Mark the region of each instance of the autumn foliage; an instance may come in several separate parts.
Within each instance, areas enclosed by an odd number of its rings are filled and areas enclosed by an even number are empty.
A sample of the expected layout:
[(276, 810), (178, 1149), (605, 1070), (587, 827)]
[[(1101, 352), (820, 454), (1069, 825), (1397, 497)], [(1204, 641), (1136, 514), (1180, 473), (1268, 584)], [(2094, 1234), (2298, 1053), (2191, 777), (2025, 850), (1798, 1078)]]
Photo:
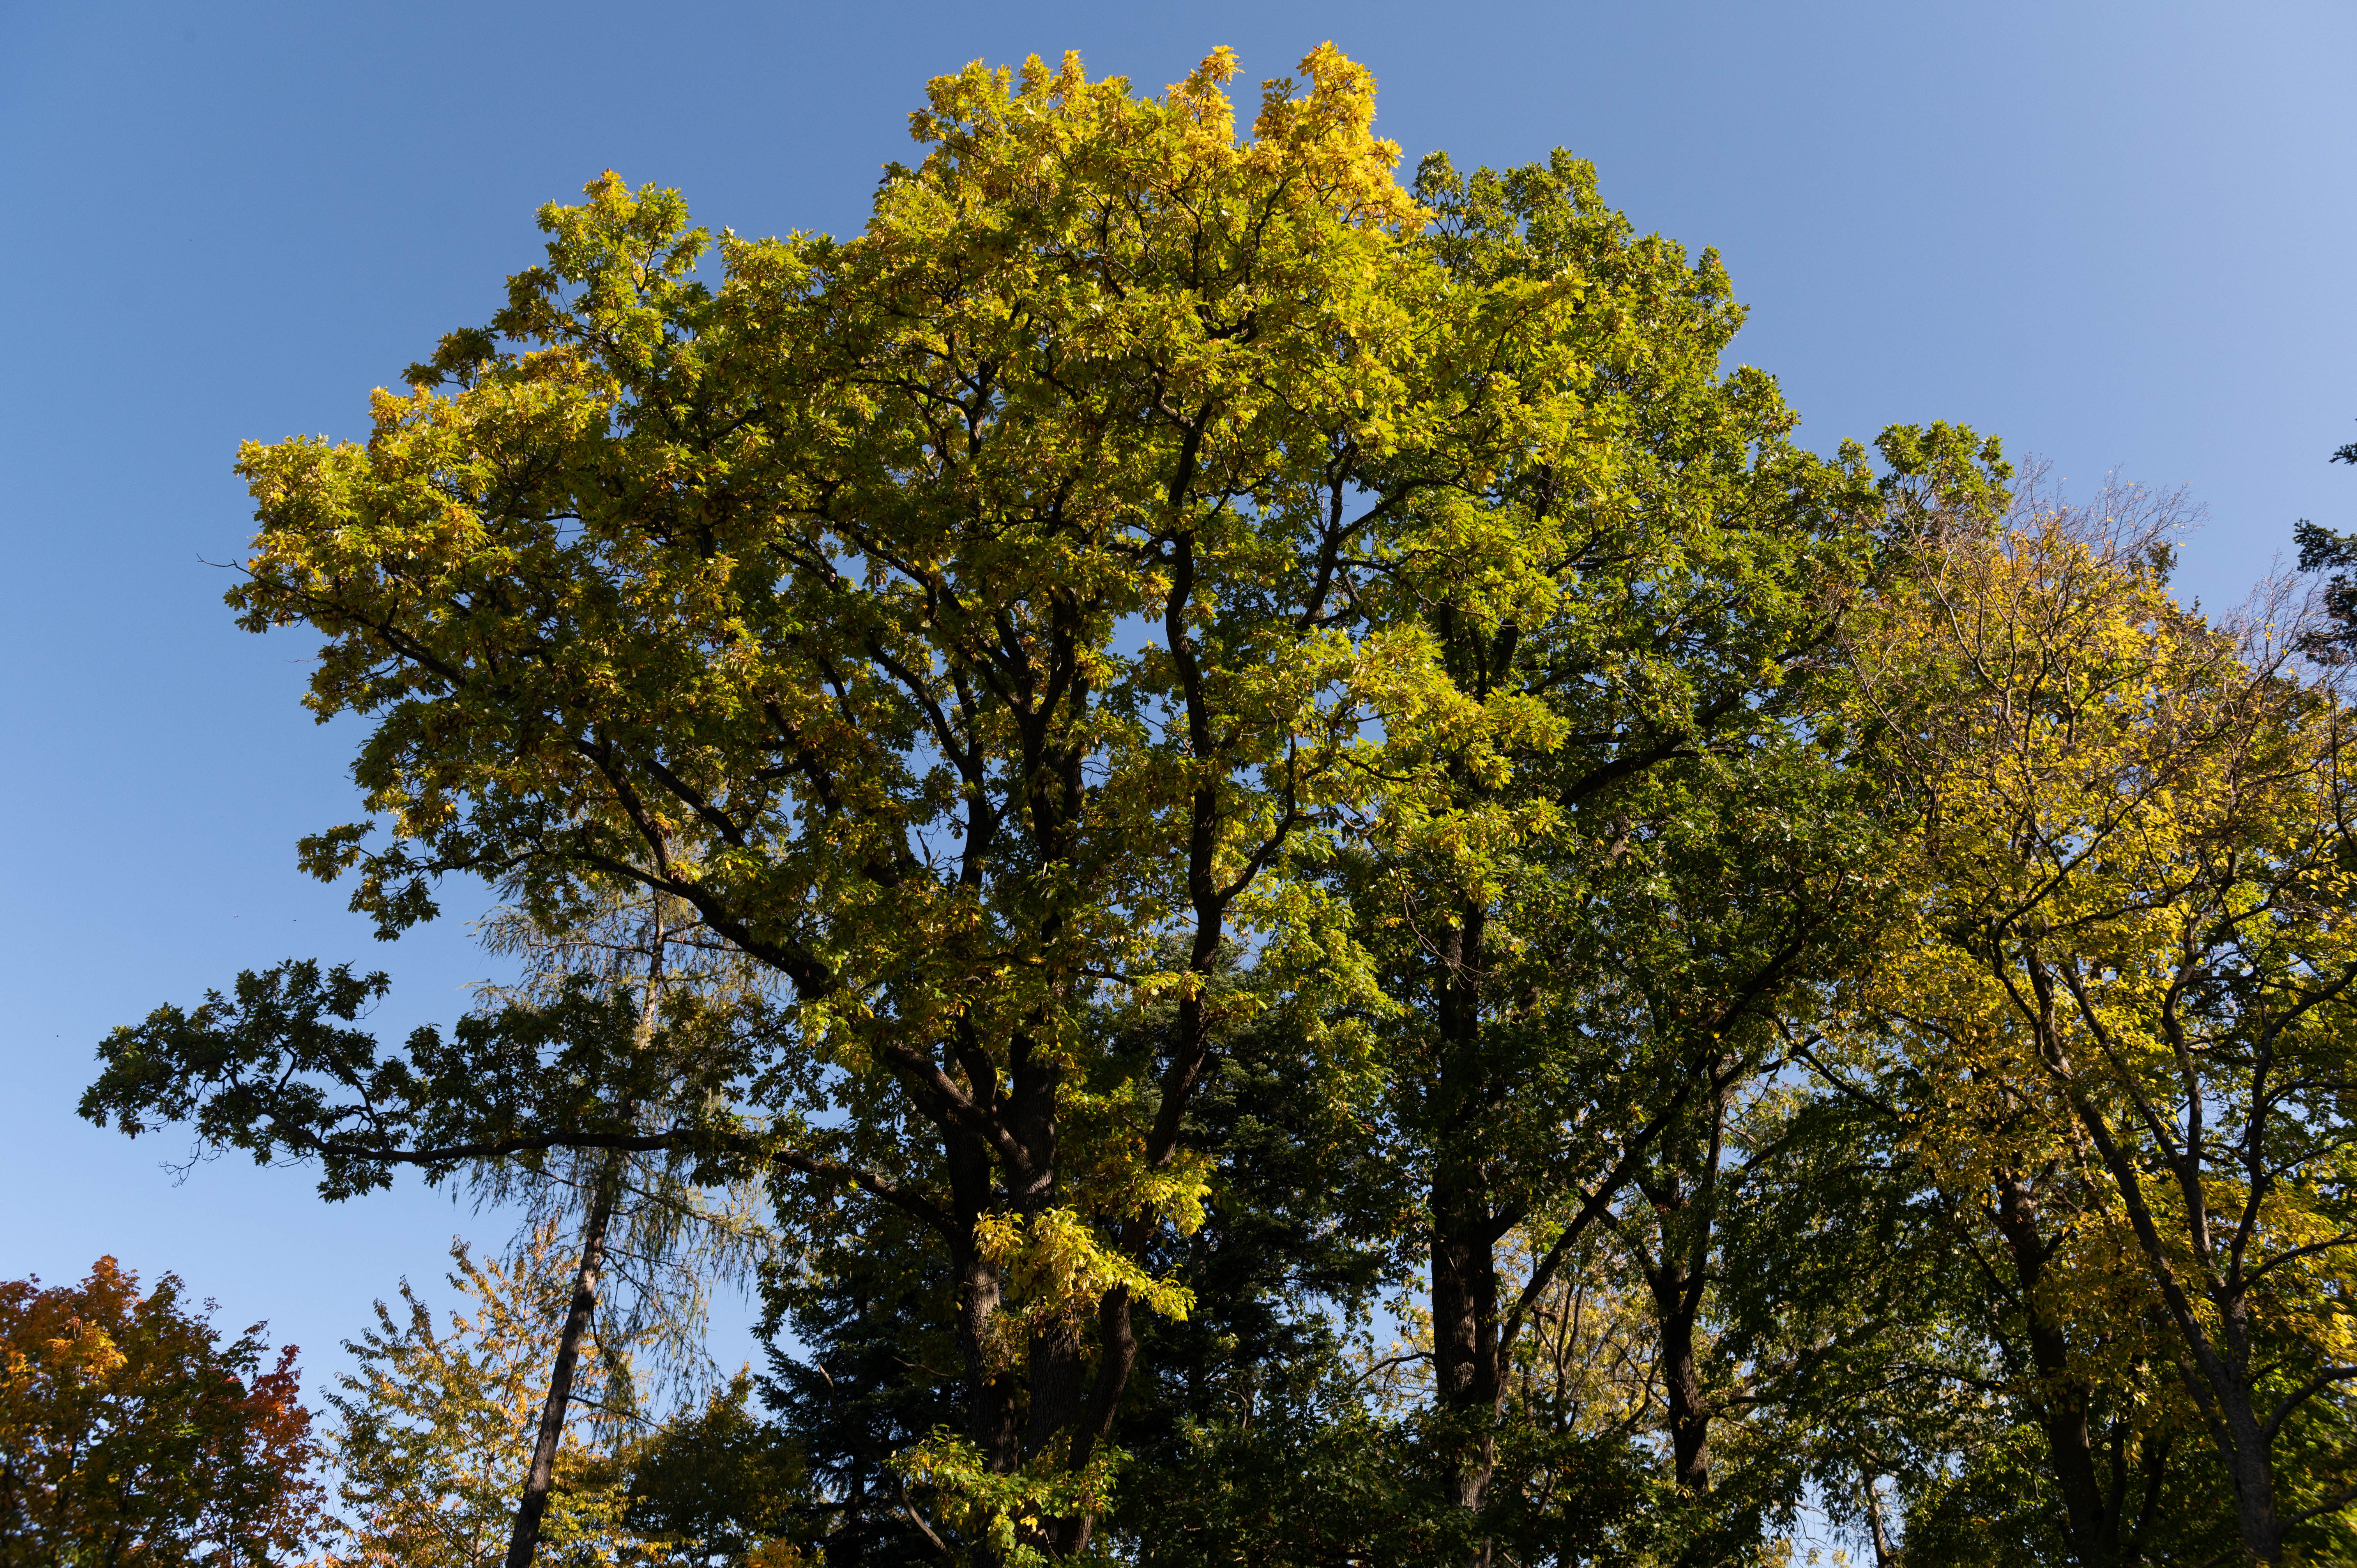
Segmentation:
[[(348, 1498), (391, 1561), (476, 1563), (495, 1541), (536, 1389), (548, 1389), (511, 1563), (554, 1484), (551, 1549), (771, 1561), (1525, 1565), (1776, 1563), (1803, 1509), (1822, 1508), (1886, 1564), (2348, 1560), (2356, 1487), (2357, 779), (2347, 768), (2355, 539), (2302, 534), (2320, 596), (2285, 577), (2233, 618), (2178, 601), (2169, 502), (2122, 488), (2074, 505), (1960, 424), (1905, 424), (1813, 452), (1772, 376), (1730, 359), (1744, 313), (1718, 256), (1638, 232), (1574, 156), (1469, 173), (1377, 136), (1372, 76), (1326, 45), (1239, 114), (1225, 49), (1158, 96), (1043, 61), (938, 77), (858, 235), (713, 236), (676, 191), (606, 174), (540, 215), (547, 259), (372, 403), (370, 439), (246, 445), (258, 534), (231, 603), (249, 628), (318, 635), (307, 705), (357, 725), (364, 820), (312, 834), (299, 855), (391, 936), (488, 881), (547, 981), (393, 1043), (361, 1023), (390, 980), (296, 958), (113, 1033), (81, 1113), (131, 1134), (183, 1122), (207, 1145), (314, 1163), (332, 1200), (418, 1172), (583, 1209), (580, 1240), (540, 1235), (576, 1350), (616, 1214), (618, 1273), (757, 1207), (775, 1422), (755, 1422), (748, 1381), (662, 1436), (552, 1465), (569, 1372), (538, 1382), (529, 1317), (383, 1316), (346, 1391)], [(651, 947), (595, 938), (624, 908), (654, 922)]]
[(14, 1568), (52, 1564), (232, 1565), (274, 1562), (300, 1546), (318, 1524), (321, 1493), (307, 1474), (317, 1455), (307, 1411), (297, 1402), (296, 1347), (284, 1347), (265, 1371), (259, 1326), (224, 1345), (204, 1315), (183, 1307), (180, 1281), (168, 1273), (143, 1296), (136, 1275), (102, 1256), (80, 1283), (42, 1289), (38, 1278), (0, 1283), (0, 1561)]

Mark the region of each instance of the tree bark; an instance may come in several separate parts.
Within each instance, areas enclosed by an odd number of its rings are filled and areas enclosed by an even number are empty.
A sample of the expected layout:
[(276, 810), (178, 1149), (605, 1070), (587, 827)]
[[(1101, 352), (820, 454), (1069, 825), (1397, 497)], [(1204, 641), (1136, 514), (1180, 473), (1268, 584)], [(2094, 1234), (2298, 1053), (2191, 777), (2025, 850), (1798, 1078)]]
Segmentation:
[[(1099, 1362), (1086, 1410), (1073, 1437), (1069, 1467), (1075, 1472), (1085, 1470), (1096, 1445), (1109, 1435), (1119, 1401), (1135, 1360), (1137, 1347), (1133, 1326), (1131, 1299), (1126, 1287), (1115, 1287), (1099, 1303)], [(1058, 1522), (1057, 1549), (1062, 1555), (1074, 1555), (1086, 1547), (1093, 1531), (1094, 1516), (1083, 1515)]]
[(957, 1286), (956, 1338), (967, 1386), (967, 1435), (995, 1474), (1010, 1474), (1020, 1466), (1017, 1413), (1019, 1388), (1012, 1373), (994, 1364), (992, 1341), (996, 1316), (1004, 1298), (1000, 1267), (979, 1253), (973, 1241), (974, 1228), (989, 1207), (992, 1185), (991, 1157), (975, 1139), (952, 1131), (947, 1136), (954, 1226), (949, 1239)]
[[(1506, 1228), (1499, 1222), (1484, 1160), (1497, 1090), (1482, 1059), (1481, 998), (1486, 910), (1469, 903), (1440, 937), (1436, 990), (1437, 1156), (1430, 1197), (1432, 1230), (1430, 1248), (1432, 1332), (1437, 1402), (1454, 1427), (1442, 1480), (1447, 1502), (1472, 1515), (1483, 1512), (1496, 1464), (1496, 1422), (1501, 1386), (1495, 1246)], [(1491, 1543), (1482, 1539), (1472, 1554), (1473, 1568), (1488, 1568)]]
[(2281, 1561), (2284, 1533), (2275, 1499), (2275, 1486), (2266, 1438), (2261, 1431), (2246, 1391), (2238, 1388), (2219, 1402), (2226, 1406), (2223, 1422), (2232, 1437), (2231, 1474), (2234, 1487), (2238, 1523), (2248, 1559), (2253, 1563), (2273, 1564)]
[(2042, 1235), (2037, 1191), (2029, 1178), (2009, 1175), (1999, 1182), (1996, 1219), (2020, 1290), (2030, 1356), (2040, 1384), (2035, 1401), (2049, 1451), (2050, 1470), (2064, 1506), (2066, 1542), (2075, 1561), (2091, 1568), (2112, 1563), (2117, 1548), (2118, 1519), (2098, 1478), (2089, 1420), (2089, 1391), (2073, 1374), (2066, 1337), (2039, 1300), (2038, 1290), (2051, 1251)]
[(1869, 1522), (1876, 1568), (1895, 1568), (1897, 1561), (1889, 1538), (1881, 1510), (1881, 1499), (1876, 1486), (1878, 1477), (1869, 1474), (1863, 1477), (1865, 1509)]
[(1635, 1177), (1653, 1214), (1660, 1250), (1657, 1258), (1638, 1246), (1636, 1258), (1652, 1300), (1661, 1337), (1660, 1359), (1674, 1482), (1682, 1492), (1696, 1498), (1711, 1489), (1709, 1431), (1714, 1412), (1702, 1379), (1695, 1336), (1711, 1265), (1721, 1162), (1724, 1156), (1727, 1086), (1724, 1059), (1713, 1056), (1697, 1069), (1704, 1094), (1697, 1147), (1681, 1156), (1682, 1139), (1666, 1138), (1656, 1178)]
[(1682, 1492), (1697, 1496), (1710, 1489), (1708, 1439), (1711, 1414), (1703, 1388), (1695, 1345), (1695, 1308), (1699, 1296), (1674, 1259), (1665, 1259), (1649, 1281), (1661, 1316), (1663, 1379), (1675, 1483)]
[(1439, 1399), (1444, 1411), (1481, 1426), (1479, 1444), (1448, 1466), (1447, 1485), (1451, 1504), (1475, 1512), (1483, 1508), (1493, 1462), (1494, 1439), (1490, 1430), (1499, 1394), (1497, 1283), (1491, 1220), (1480, 1183), (1459, 1181), (1440, 1186), (1436, 1192), (1431, 1273), (1434, 1349)]
[(620, 1156), (614, 1156), (601, 1171), (583, 1228), (579, 1264), (539, 1425), (533, 1457), (520, 1500), (504, 1568), (530, 1568), (537, 1548), (542, 1522), (553, 1485), (554, 1461), (563, 1437), (580, 1345), (594, 1316), (606, 1255), (606, 1239), (619, 1194)]

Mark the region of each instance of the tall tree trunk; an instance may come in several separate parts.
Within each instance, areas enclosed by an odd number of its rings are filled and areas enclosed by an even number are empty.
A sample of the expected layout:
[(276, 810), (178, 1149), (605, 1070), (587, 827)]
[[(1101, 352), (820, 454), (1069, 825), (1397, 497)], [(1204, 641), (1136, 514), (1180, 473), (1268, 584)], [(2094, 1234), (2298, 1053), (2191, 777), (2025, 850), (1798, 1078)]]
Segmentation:
[(1660, 1316), (1662, 1336), (1662, 1371), (1675, 1484), (1683, 1493), (1698, 1496), (1710, 1487), (1708, 1441), (1710, 1412), (1702, 1382), (1695, 1349), (1695, 1314), (1693, 1304), (1698, 1297), (1674, 1258), (1664, 1261), (1651, 1281)]
[(2247, 1560), (2255, 1563), (2275, 1564), (2282, 1561), (2283, 1531), (2275, 1499), (2275, 1480), (2266, 1442), (2246, 1394), (2240, 1398), (2222, 1399), (2223, 1423), (2231, 1438), (2230, 1470), (2234, 1487), (2237, 1519)]
[[(1137, 1347), (1133, 1327), (1131, 1298), (1126, 1287), (1115, 1287), (1099, 1305), (1099, 1362), (1085, 1412), (1073, 1436), (1069, 1466), (1074, 1473), (1085, 1470), (1097, 1444), (1109, 1435), (1119, 1401), (1135, 1360)], [(1058, 1521), (1056, 1545), (1059, 1553), (1072, 1556), (1086, 1547), (1092, 1534), (1094, 1517), (1082, 1515)], [(1124, 1245), (1135, 1245), (1125, 1237)]]
[[(2146, 1441), (2137, 1460), (2143, 1484), (2142, 1497), (2132, 1532), (2126, 1528), (2125, 1508), (2126, 1485), (2115, 1487), (2115, 1495), (2122, 1499), (2119, 1555), (2123, 1562), (2134, 1563), (2144, 1560), (2139, 1546), (2147, 1539), (2159, 1504), (2172, 1439), (2166, 1436)], [(2124, 1433), (2117, 1448), (2123, 1473), (2127, 1440)]]
[(1451, 1504), (1475, 1512), (1483, 1508), (1494, 1459), (1491, 1423), (1500, 1390), (1496, 1267), (1491, 1218), (1482, 1185), (1474, 1180), (1437, 1183), (1434, 1196), (1435, 1222), (1431, 1246), (1431, 1301), (1436, 1378), (1442, 1410), (1479, 1427), (1479, 1442), (1451, 1462), (1446, 1481)]
[(2092, 1568), (2112, 1562), (2117, 1541), (2117, 1518), (2099, 1481), (2089, 1421), (2090, 1393), (2083, 1380), (2074, 1376), (2066, 1337), (2040, 1300), (2039, 1288), (2051, 1251), (2041, 1231), (2039, 1202), (2033, 1182), (2022, 1176), (2007, 1176), (1998, 1184), (1996, 1220), (2011, 1261), (2023, 1303), (2030, 1356), (2040, 1382), (2036, 1400), (2040, 1428), (2048, 1446), (2050, 1471), (2063, 1503), (2067, 1545), (2074, 1560)]
[[(966, 1399), (966, 1435), (992, 1474), (1013, 1474), (1021, 1461), (1018, 1423), (1019, 1380), (1000, 1364), (994, 1344), (996, 1319), (1004, 1296), (1000, 1266), (980, 1254), (973, 1240), (975, 1226), (989, 1208), (993, 1184), (990, 1156), (976, 1139), (954, 1131), (945, 1133), (952, 1192), (952, 1233), (948, 1238), (956, 1285), (955, 1338), (962, 1364)], [(985, 1541), (974, 1547), (975, 1568), (994, 1568), (998, 1559)], [(929, 1530), (906, 1496), (904, 1484), (900, 1505), (920, 1530)]]
[(1025, 1444), (1027, 1454), (1044, 1452), (1066, 1428), (1071, 1426), (1082, 1413), (1087, 1380), (1080, 1324), (1074, 1317), (1053, 1316), (1033, 1331), (1028, 1348), (1029, 1380)]
[(1653, 1214), (1660, 1249), (1657, 1259), (1639, 1245), (1635, 1256), (1653, 1303), (1660, 1336), (1660, 1361), (1674, 1483), (1684, 1494), (1696, 1498), (1711, 1489), (1709, 1432), (1714, 1412), (1704, 1384), (1696, 1347), (1697, 1328), (1710, 1272), (1727, 1104), (1723, 1058), (1713, 1056), (1700, 1069), (1699, 1082), (1706, 1089), (1697, 1146), (1682, 1155), (1683, 1139), (1666, 1137), (1656, 1178), (1635, 1177)]
[[(1442, 1481), (1448, 1503), (1477, 1516), (1485, 1509), (1495, 1464), (1495, 1426), (1501, 1386), (1495, 1245), (1502, 1230), (1493, 1208), (1493, 1194), (1483, 1164), (1496, 1089), (1481, 1058), (1481, 982), (1486, 911), (1474, 903), (1460, 908), (1457, 920), (1441, 935), (1437, 993), (1437, 1079), (1434, 1102), (1439, 1143), (1431, 1194), (1430, 1297), (1437, 1392), (1440, 1408), (1455, 1428)], [(1492, 1552), (1486, 1539), (1473, 1552), (1475, 1568), (1486, 1568)]]
[(1894, 1568), (1896, 1561), (1883, 1519), (1880, 1496), (1876, 1486), (1878, 1477), (1867, 1473), (1863, 1477), (1865, 1509), (1870, 1528), (1876, 1568)]
[(554, 1466), (564, 1432), (581, 1342), (594, 1316), (605, 1262), (607, 1235), (618, 1197), (623, 1156), (617, 1155), (604, 1162), (583, 1227), (580, 1257), (569, 1307), (558, 1344), (550, 1386), (540, 1419), (535, 1444), (505, 1561), (505, 1568), (531, 1568), (554, 1479)]
[(978, 1140), (960, 1132), (947, 1133), (954, 1232), (950, 1240), (957, 1287), (955, 1335), (967, 1388), (967, 1435), (994, 1474), (1011, 1474), (1020, 1466), (1017, 1419), (1018, 1382), (994, 1353), (995, 1321), (1004, 1295), (1000, 1267), (979, 1253), (973, 1241), (974, 1228), (990, 1208), (994, 1183), (991, 1155)]
[[(531, 1568), (554, 1479), (554, 1462), (563, 1437), (581, 1341), (594, 1318), (606, 1257), (607, 1237), (619, 1201), (629, 1156), (617, 1150), (601, 1162), (584, 1221), (575, 1283), (536, 1435), (534, 1449), (505, 1561), (505, 1568)], [(668, 923), (661, 895), (651, 901), (646, 936), (647, 969), (633, 1047), (642, 1051), (650, 1042), (656, 1019), (666, 963)], [(634, 1121), (640, 1106), (634, 1099), (623, 1106), (624, 1122)]]

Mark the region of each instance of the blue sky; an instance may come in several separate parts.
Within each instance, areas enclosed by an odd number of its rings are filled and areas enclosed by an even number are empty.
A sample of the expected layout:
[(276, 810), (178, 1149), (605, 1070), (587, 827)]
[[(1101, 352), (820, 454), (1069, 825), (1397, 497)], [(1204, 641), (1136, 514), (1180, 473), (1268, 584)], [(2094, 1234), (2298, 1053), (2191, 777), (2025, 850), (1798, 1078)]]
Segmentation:
[(1965, 420), (2088, 489), (2105, 472), (2189, 489), (2212, 519), (2186, 551), (2181, 586), (2214, 604), (2237, 599), (2304, 517), (2357, 527), (2357, 473), (2323, 460), (2357, 432), (2351, 168), (2357, 158), (2357, 13), (2334, 5), (64, 5), (0, 3), (0, 820), (11, 827), (0, 929), (0, 1276), (75, 1277), (103, 1251), (148, 1274), (175, 1269), (237, 1324), (265, 1317), (320, 1370), (402, 1273), (435, 1280), (449, 1234), (504, 1230), (414, 1187), (328, 1208), (301, 1174), (219, 1161), (173, 1182), (170, 1140), (129, 1144), (71, 1115), (105, 1029), (290, 954), (388, 968), (387, 1029), (452, 1015), (486, 965), (469, 946), (463, 894), (441, 926), (384, 948), (293, 864), (296, 836), (352, 816), (349, 728), (316, 728), (297, 706), (307, 643), (238, 633), (218, 601), (251, 521), (230, 463), (240, 438), (362, 433), (367, 391), (498, 305), (505, 274), (538, 259), (532, 213), (606, 168), (683, 188), (701, 220), (750, 233), (857, 228), (882, 162), (909, 155), (905, 119), (931, 73), (1077, 48), (1090, 68), (1158, 88), (1219, 43), (1239, 50), (1247, 80), (1279, 73), (1329, 37), (1379, 75), (1382, 130), (1415, 156), (1446, 146), (1462, 166), (1535, 159), (1560, 144), (1597, 161), (1605, 192), (1643, 228), (1721, 251), (1753, 316), (1735, 356), (1777, 373), (1818, 446), (1897, 421)]

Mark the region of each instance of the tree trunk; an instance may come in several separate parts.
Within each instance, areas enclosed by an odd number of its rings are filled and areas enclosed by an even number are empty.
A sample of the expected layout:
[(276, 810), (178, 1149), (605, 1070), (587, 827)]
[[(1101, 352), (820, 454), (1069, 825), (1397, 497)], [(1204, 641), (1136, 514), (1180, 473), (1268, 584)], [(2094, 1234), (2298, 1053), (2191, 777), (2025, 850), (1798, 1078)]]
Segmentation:
[(570, 1304), (559, 1341), (550, 1386), (539, 1423), (535, 1445), (505, 1560), (505, 1568), (530, 1568), (537, 1547), (541, 1526), (553, 1484), (554, 1461), (563, 1436), (581, 1341), (593, 1319), (606, 1254), (606, 1238), (617, 1201), (622, 1155), (606, 1161), (583, 1226), (580, 1258)]
[(1679, 1139), (1668, 1139), (1662, 1153), (1663, 1165), (1656, 1181), (1636, 1178), (1654, 1216), (1660, 1249), (1658, 1260), (1638, 1248), (1637, 1260), (1653, 1302), (1661, 1336), (1660, 1357), (1674, 1483), (1683, 1494), (1698, 1498), (1711, 1487), (1708, 1440), (1713, 1411), (1703, 1381), (1696, 1348), (1696, 1326), (1703, 1309), (1716, 1223), (1719, 1165), (1724, 1155), (1725, 1086), (1720, 1077), (1725, 1062), (1714, 1056), (1702, 1066), (1700, 1080), (1708, 1090), (1698, 1147), (1681, 1156)]
[(1044, 1452), (1062, 1431), (1075, 1423), (1082, 1414), (1086, 1381), (1085, 1357), (1078, 1321), (1060, 1316), (1049, 1319), (1032, 1333), (1029, 1348), (1029, 1393), (1025, 1445), (1027, 1454)]
[(1449, 1466), (1447, 1485), (1450, 1503), (1476, 1512), (1483, 1507), (1492, 1466), (1494, 1440), (1489, 1430), (1500, 1391), (1496, 1273), (1491, 1215), (1480, 1183), (1461, 1181), (1437, 1186), (1431, 1268), (1431, 1302), (1437, 1386), (1442, 1410), (1481, 1427), (1480, 1444)]
[(2248, 1562), (2271, 1564), (2281, 1562), (2283, 1531), (2276, 1505), (2274, 1479), (2266, 1441), (2261, 1433), (2246, 1392), (2236, 1390), (2244, 1397), (2225, 1399), (2224, 1423), (2232, 1441), (2230, 1472), (2234, 1487), (2237, 1520)]
[[(585, 1218), (575, 1287), (559, 1342), (532, 1459), (505, 1561), (505, 1568), (531, 1568), (554, 1477), (554, 1465), (563, 1436), (581, 1340), (594, 1317), (606, 1255), (607, 1236), (619, 1197), (629, 1155), (616, 1151), (601, 1163)], [(668, 923), (660, 894), (651, 901), (646, 937), (647, 969), (633, 1045), (638, 1050), (646, 1047), (656, 1018), (665, 968)], [(634, 1099), (622, 1109), (625, 1122), (634, 1120), (639, 1107)]]
[(1897, 1561), (1889, 1538), (1881, 1510), (1881, 1499), (1876, 1486), (1878, 1477), (1869, 1474), (1864, 1477), (1865, 1510), (1869, 1522), (1876, 1568), (1893, 1568)]
[(2009, 1175), (1998, 1186), (1997, 1220), (2021, 1294), (2030, 1354), (2040, 1385), (2036, 1400), (2040, 1428), (2048, 1444), (2050, 1471), (2064, 1505), (2066, 1542), (2074, 1560), (2092, 1568), (2112, 1562), (2116, 1550), (2118, 1519), (2107, 1503), (2098, 1475), (2089, 1422), (2089, 1391), (2072, 1373), (2066, 1336), (2040, 1304), (2037, 1294), (2050, 1251), (2041, 1233), (2038, 1198), (2029, 1179)]
[[(956, 1338), (965, 1377), (967, 1405), (966, 1435), (993, 1474), (1006, 1475), (1019, 1469), (1021, 1458), (1017, 1419), (1020, 1382), (1012, 1372), (994, 1365), (994, 1322), (1003, 1296), (999, 1266), (981, 1256), (973, 1244), (973, 1230), (982, 1212), (961, 1195), (954, 1216), (961, 1229), (952, 1240), (952, 1262), (958, 1282)], [(994, 1568), (998, 1560), (986, 1542), (976, 1542), (973, 1551), (975, 1568)], [(953, 1147), (952, 1163), (953, 1189), (958, 1164)], [(914, 1508), (903, 1497), (903, 1506), (915, 1520)]]
[(975, 1140), (953, 1133), (948, 1137), (955, 1233), (950, 1240), (957, 1286), (955, 1334), (967, 1389), (967, 1434), (994, 1474), (1011, 1474), (1020, 1466), (1020, 1452), (1017, 1420), (1019, 1383), (1009, 1370), (994, 1363), (995, 1320), (1002, 1302), (1003, 1287), (1000, 1267), (980, 1254), (973, 1243), (974, 1227), (988, 1209), (992, 1182), (991, 1159)]
[[(1481, 1058), (1480, 979), (1484, 961), (1485, 910), (1471, 904), (1441, 936), (1437, 992), (1437, 1058), (1435, 1097), (1439, 1148), (1431, 1194), (1431, 1313), (1437, 1393), (1440, 1408), (1455, 1428), (1443, 1477), (1445, 1496), (1452, 1506), (1477, 1515), (1484, 1509), (1496, 1459), (1495, 1423), (1501, 1387), (1495, 1244), (1501, 1232), (1483, 1164), (1496, 1090)], [(1473, 1553), (1474, 1568), (1486, 1568), (1492, 1552), (1485, 1540)]]
[[(1131, 1298), (1125, 1287), (1116, 1287), (1104, 1297), (1099, 1305), (1099, 1362), (1085, 1412), (1072, 1439), (1069, 1468), (1077, 1473), (1085, 1469), (1097, 1444), (1109, 1435), (1119, 1401), (1135, 1360), (1137, 1347), (1133, 1327)], [(1075, 1555), (1088, 1545), (1093, 1531), (1094, 1516), (1082, 1515), (1057, 1521), (1056, 1549), (1060, 1555)]]
[(1710, 1490), (1708, 1440), (1710, 1418), (1695, 1349), (1695, 1313), (1688, 1304), (1688, 1283), (1675, 1262), (1664, 1262), (1652, 1283), (1661, 1314), (1663, 1377), (1675, 1483), (1683, 1493), (1696, 1496)]

